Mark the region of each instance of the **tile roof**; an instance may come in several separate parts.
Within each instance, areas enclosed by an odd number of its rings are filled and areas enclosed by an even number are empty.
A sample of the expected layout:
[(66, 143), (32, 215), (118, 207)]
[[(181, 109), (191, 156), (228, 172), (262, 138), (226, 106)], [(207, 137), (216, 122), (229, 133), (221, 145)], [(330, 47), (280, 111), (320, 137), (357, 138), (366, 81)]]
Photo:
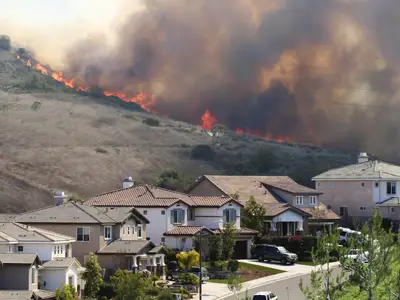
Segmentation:
[(151, 241), (143, 240), (122, 240), (118, 239), (120, 240), (115, 240), (97, 252), (99, 254), (118, 254), (122, 253), (137, 254), (143, 254), (147, 247), (154, 248), (155, 246)]
[(293, 211), (298, 214), (307, 216), (311, 216), (312, 215), (303, 210), (291, 205), (287, 203), (278, 203), (274, 204), (268, 204), (264, 206), (266, 209), (266, 216), (269, 217), (274, 217), (283, 213), (286, 211), (290, 210)]
[(27, 264), (32, 265), (37, 259), (39, 263), (40, 262), (39, 258), (37, 254), (21, 253), (0, 253), (0, 262), (3, 264)]
[(308, 221), (328, 220), (339, 220), (341, 219), (336, 213), (329, 209), (322, 203), (321, 203), (316, 207), (306, 208), (302, 208), (300, 209), (310, 214), (311, 216)]
[(164, 236), (190, 236), (198, 234), (201, 230), (202, 228), (207, 231), (211, 233), (213, 232), (210, 229), (206, 228), (203, 226), (176, 226), (164, 233)]
[(219, 207), (229, 202), (234, 200), (224, 195), (212, 196), (194, 196), (181, 193), (147, 185), (135, 186), (128, 188), (110, 192), (93, 197), (87, 200), (85, 204), (98, 207), (105, 206), (124, 207), (122, 206), (131, 207), (168, 207), (180, 201), (189, 206), (196, 206)]
[[(259, 231), (251, 229), (243, 227), (241, 227), (237, 232), (238, 235), (257, 235)], [(216, 234), (221, 234), (223, 230), (218, 228), (219, 229), (213, 229), (212, 231)]]
[(9, 243), (22, 242), (66, 242), (75, 241), (75, 238), (50, 231), (26, 225), (14, 222), (9, 222), (7, 223), (0, 223), (0, 241)]
[(316, 176), (311, 179), (314, 180), (340, 180), (349, 179), (360, 180), (367, 179), (371, 180), (382, 179), (400, 179), (400, 166), (395, 165), (380, 161), (375, 160), (371, 160), (366, 162), (354, 164), (342, 167), (329, 170)]
[(78, 267), (81, 267), (81, 265), (77, 259), (73, 257), (67, 257), (63, 258), (55, 258), (52, 260), (44, 262), (42, 265), (45, 268), (69, 268), (73, 263), (78, 264)]
[(63, 204), (57, 206), (53, 206), (24, 213), (16, 217), (16, 221), (23, 223), (63, 223), (80, 224), (84, 223), (91, 224), (95, 223), (108, 224), (114, 224), (115, 222), (113, 219), (95, 207), (83, 204), (81, 204), (69, 201)]

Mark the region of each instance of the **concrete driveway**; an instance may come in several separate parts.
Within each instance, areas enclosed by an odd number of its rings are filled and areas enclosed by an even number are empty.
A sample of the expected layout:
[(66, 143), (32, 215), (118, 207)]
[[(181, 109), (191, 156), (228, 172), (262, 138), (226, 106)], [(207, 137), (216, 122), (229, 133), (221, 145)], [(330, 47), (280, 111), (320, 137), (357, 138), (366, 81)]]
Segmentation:
[(302, 273), (300, 274), (308, 273), (315, 269), (315, 267), (314, 266), (310, 266), (298, 264), (289, 265), (289, 264), (284, 265), (278, 262), (259, 262), (258, 260), (252, 259), (244, 259), (238, 261), (240, 262), (257, 265), (261, 266), (268, 267), (275, 269), (280, 270), (291, 273)]

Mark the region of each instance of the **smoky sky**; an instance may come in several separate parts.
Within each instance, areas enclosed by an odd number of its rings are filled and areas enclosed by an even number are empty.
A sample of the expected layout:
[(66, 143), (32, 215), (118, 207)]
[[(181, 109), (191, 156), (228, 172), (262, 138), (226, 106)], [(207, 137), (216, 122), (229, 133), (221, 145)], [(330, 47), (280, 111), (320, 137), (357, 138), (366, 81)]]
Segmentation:
[(223, 124), (233, 129), (240, 128), (248, 131), (280, 137), (288, 136), (296, 141), (368, 152), (397, 159), (397, 149), (400, 144), (400, 133), (398, 122), (400, 103), (398, 98), (400, 58), (400, 1), (396, 0), (275, 0), (172, 0), (147, 0), (144, 9), (129, 16), (118, 30), (117, 43), (111, 46), (101, 37), (82, 41), (72, 46), (66, 57), (67, 67), (64, 74), (86, 85), (96, 85), (106, 90), (122, 92), (132, 96), (139, 92), (154, 93), (156, 101), (155, 111), (172, 118), (197, 124), (207, 108)]

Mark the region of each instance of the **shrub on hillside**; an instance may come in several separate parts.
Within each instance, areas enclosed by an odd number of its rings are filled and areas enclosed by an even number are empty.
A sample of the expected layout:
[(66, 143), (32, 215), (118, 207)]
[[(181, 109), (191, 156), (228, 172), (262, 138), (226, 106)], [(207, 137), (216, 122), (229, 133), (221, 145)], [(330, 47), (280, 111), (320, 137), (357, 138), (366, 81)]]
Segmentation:
[(152, 118), (147, 118), (143, 120), (143, 124), (145, 124), (149, 126), (157, 127), (160, 126), (160, 122), (156, 119)]
[(0, 35), (0, 50), (9, 51), (11, 50), (11, 41), (9, 36), (5, 35)]
[(191, 152), (191, 156), (193, 159), (208, 160), (208, 161), (213, 160), (216, 154), (212, 147), (208, 145), (198, 145), (193, 148)]

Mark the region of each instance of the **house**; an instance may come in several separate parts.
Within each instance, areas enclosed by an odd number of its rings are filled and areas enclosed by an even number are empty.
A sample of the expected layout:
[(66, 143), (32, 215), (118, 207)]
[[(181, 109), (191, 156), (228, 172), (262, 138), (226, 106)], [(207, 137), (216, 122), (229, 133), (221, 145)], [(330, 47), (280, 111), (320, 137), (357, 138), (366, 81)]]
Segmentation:
[(0, 256), (0, 299), (55, 299), (55, 294), (51, 292), (45, 291), (39, 289), (39, 282), (38, 273), (41, 267), (41, 261), (37, 254), (15, 253), (2, 253)]
[[(149, 222), (147, 218), (132, 207), (96, 207), (70, 201), (65, 193), (59, 192), (55, 197), (56, 205), (22, 214), (15, 217), (19, 222), (48, 230), (52, 230), (59, 233), (73, 236), (76, 241), (72, 250), (72, 256), (77, 258), (80, 264), (84, 265), (86, 258), (90, 252), (97, 254), (99, 262), (104, 270), (106, 276), (113, 275), (118, 268), (134, 270), (138, 271), (145, 268), (152, 269), (160, 273), (164, 264), (164, 250), (155, 246), (146, 236), (146, 227)], [(47, 268), (56, 268), (55, 262), (47, 264)], [(67, 265), (69, 261), (64, 261), (59, 264)]]
[(349, 217), (367, 218), (372, 216), (374, 208), (378, 208), (384, 217), (394, 220), (400, 220), (400, 166), (376, 160), (370, 159), (367, 153), (360, 153), (356, 163), (346, 166), (329, 170), (312, 178), (315, 183), (316, 190), (322, 193), (321, 200), (328, 205), (345, 220)]
[(188, 192), (191, 196), (196, 195), (221, 196), (234, 196), (244, 206), (251, 196), (265, 207), (267, 212), (265, 221), (266, 231), (280, 235), (293, 235), (297, 233), (312, 234), (322, 227), (329, 227), (339, 220), (338, 216), (320, 201), (321, 192), (301, 185), (297, 183), (289, 177), (285, 176), (222, 176), (204, 175), (198, 179)]
[[(57, 288), (61, 287), (63, 283), (72, 285), (77, 289), (78, 285), (83, 285), (80, 279), (80, 273), (84, 270), (78, 261), (72, 257), (72, 244), (75, 240), (75, 238), (23, 224), (14, 222), (8, 222), (4, 223), (0, 223), (0, 253), (7, 254), (13, 253), (24, 254), (36, 254), (40, 259), (41, 263), (39, 273), (40, 281), (43, 289), (55, 292)], [(68, 264), (64, 262), (74, 262)], [(55, 264), (58, 264), (56, 269)]]
[(84, 204), (102, 208), (133, 207), (151, 221), (147, 226), (147, 237), (156, 244), (165, 244), (172, 248), (182, 250), (188, 250), (193, 249), (193, 238), (198, 234), (200, 229), (204, 227), (218, 234), (226, 222), (234, 222), (237, 228), (236, 247), (235, 256), (244, 258), (249, 256), (253, 237), (258, 233), (256, 231), (240, 227), (240, 211), (242, 207), (241, 203), (233, 199), (228, 195), (219, 195), (205, 196), (189, 195), (148, 185), (135, 186), (130, 177), (123, 182), (123, 188), (118, 190), (95, 196), (87, 200)]

